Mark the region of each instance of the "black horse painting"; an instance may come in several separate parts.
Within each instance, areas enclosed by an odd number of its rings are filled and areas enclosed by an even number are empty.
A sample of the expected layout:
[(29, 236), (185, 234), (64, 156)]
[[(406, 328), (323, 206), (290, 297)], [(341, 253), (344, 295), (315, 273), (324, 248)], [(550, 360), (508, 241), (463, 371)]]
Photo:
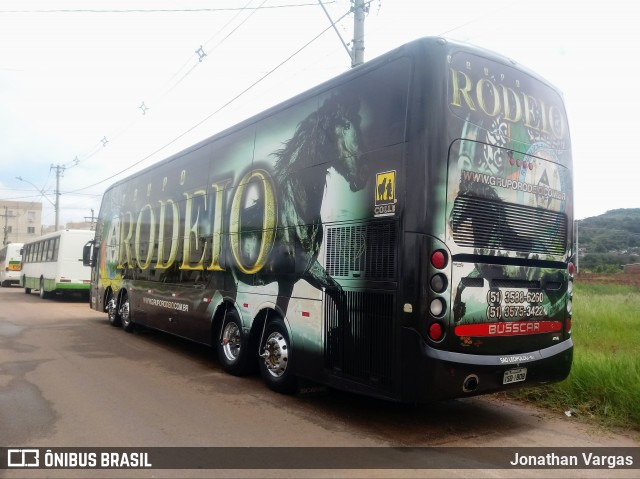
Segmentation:
[[(365, 187), (368, 178), (365, 171), (359, 111), (359, 103), (354, 99), (333, 95), (325, 100), (321, 106), (297, 125), (294, 135), (271, 155), (275, 158), (274, 173), (278, 195), (277, 202), (277, 229), (271, 252), (263, 268), (251, 276), (234, 271), (236, 278), (247, 284), (261, 285), (278, 282), (278, 298), (277, 305), (282, 313), (286, 314), (290, 297), (296, 282), (302, 278), (314, 287), (325, 291), (339, 304), (343, 303), (341, 287), (317, 260), (323, 240), (323, 230), (321, 210), (330, 167), (348, 182), (351, 191), (358, 191)], [(251, 239), (250, 234), (244, 236), (243, 241), (256, 244), (258, 238)]]

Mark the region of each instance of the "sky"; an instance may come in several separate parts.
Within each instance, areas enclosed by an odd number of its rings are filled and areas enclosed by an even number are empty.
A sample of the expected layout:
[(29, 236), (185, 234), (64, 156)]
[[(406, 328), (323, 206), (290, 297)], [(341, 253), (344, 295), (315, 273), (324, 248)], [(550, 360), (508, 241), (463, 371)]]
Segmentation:
[[(248, 117), (350, 69), (351, 61), (341, 40), (317, 0), (0, 0), (0, 199), (43, 202), (43, 225), (55, 224), (56, 166), (59, 170), (60, 223), (84, 221), (98, 214), (102, 193), (112, 183), (169, 156)], [(580, 2), (543, 0), (462, 0), (442, 2), (419, 0), (372, 0), (365, 21), (365, 62), (423, 36), (440, 36), (494, 50), (537, 72), (563, 92), (571, 131), (574, 165), (575, 219), (599, 215), (613, 208), (640, 208), (639, 180), (640, 163), (629, 146), (635, 143), (636, 128), (632, 116), (638, 108), (636, 61), (640, 35), (634, 1)], [(322, 0), (345, 43), (353, 39), (353, 17), (350, 0)]]

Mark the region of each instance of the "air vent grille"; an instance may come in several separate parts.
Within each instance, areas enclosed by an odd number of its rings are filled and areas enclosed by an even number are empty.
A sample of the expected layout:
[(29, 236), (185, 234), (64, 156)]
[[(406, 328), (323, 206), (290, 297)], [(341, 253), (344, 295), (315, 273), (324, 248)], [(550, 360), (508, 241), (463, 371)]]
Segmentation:
[(565, 253), (567, 241), (567, 219), (565, 214), (526, 206), (488, 200), (467, 196), (456, 198), (450, 218), (454, 241), (460, 246), (471, 247), (478, 249), (494, 249), (540, 254), (561, 255)]
[(368, 224), (332, 227), (328, 228), (326, 238), (327, 251), (326, 256), (326, 269), (329, 275), (337, 277), (359, 278), (377, 280), (394, 280), (396, 275), (396, 259), (397, 227), (395, 222), (383, 221), (377, 221)]

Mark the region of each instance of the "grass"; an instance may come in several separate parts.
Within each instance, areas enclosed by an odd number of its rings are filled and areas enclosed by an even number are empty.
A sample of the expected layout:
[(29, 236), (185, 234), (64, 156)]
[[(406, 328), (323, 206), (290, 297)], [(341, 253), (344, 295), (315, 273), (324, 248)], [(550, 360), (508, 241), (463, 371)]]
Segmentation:
[(541, 405), (562, 411), (570, 411), (578, 417), (589, 417), (604, 425), (619, 427), (640, 431), (640, 289), (628, 286), (597, 284), (577, 284), (574, 290), (572, 333), (574, 344), (574, 356), (572, 370), (568, 378), (563, 382), (538, 388), (524, 389), (513, 393), (516, 397), (532, 400)]

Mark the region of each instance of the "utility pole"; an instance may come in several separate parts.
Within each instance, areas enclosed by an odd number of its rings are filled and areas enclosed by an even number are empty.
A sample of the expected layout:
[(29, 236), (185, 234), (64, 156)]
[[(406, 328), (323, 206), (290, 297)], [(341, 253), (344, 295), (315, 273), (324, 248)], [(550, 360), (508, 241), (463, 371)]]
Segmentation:
[(354, 32), (353, 45), (352, 50), (347, 46), (325, 6), (322, 2), (322, 0), (317, 0), (330, 22), (334, 30), (338, 36), (351, 60), (351, 68), (355, 67), (364, 63), (364, 25), (365, 15), (368, 11), (368, 5), (365, 5), (365, 0), (352, 0), (353, 4), (350, 11), (354, 13)]
[(368, 8), (365, 4), (365, 0), (354, 0), (354, 4), (353, 8), (354, 14), (354, 33), (352, 55), (352, 68), (360, 65), (364, 63), (364, 28), (365, 14)]
[(91, 213), (91, 217), (90, 218), (85, 216), (85, 221), (90, 220), (91, 226), (91, 230), (95, 230), (94, 224), (96, 219), (97, 219), (94, 214), (94, 209), (92, 208), (90, 209)]
[(3, 232), (4, 230), (3, 237), (3, 246), (7, 244), (8, 232), (8, 208), (6, 205), (4, 208), (5, 212), (4, 213), (4, 225)]
[(55, 231), (58, 231), (59, 223), (59, 205), (60, 189), (59, 187), (60, 177), (64, 173), (65, 167), (64, 165), (58, 165), (54, 166), (52, 163), (51, 168), (56, 170), (56, 178), (55, 203), (54, 207), (55, 211)]

